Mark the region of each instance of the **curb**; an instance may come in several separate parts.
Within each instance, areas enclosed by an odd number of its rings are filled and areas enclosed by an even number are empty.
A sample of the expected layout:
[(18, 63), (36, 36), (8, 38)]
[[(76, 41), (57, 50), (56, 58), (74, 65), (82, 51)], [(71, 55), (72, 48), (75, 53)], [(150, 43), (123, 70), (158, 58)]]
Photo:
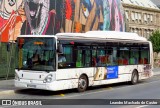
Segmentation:
[(4, 95), (11, 94), (15, 94), (15, 90), (7, 90), (5, 91), (0, 91), (0, 95)]

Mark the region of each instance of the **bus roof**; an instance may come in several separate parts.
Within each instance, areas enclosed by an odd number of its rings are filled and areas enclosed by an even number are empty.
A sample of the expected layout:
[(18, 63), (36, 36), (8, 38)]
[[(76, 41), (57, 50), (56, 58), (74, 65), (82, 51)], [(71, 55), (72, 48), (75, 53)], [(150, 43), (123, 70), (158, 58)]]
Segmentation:
[(88, 31), (90, 32), (82, 33), (58, 33), (55, 35), (21, 35), (17, 37), (56, 37), (61, 40), (69, 39), (73, 39), (86, 40), (86, 39), (93, 40), (101, 40), (105, 41), (104, 40), (122, 41), (126, 40), (124, 41), (136, 41), (143, 42), (145, 41), (146, 43), (147, 39), (143, 37), (142, 37), (135, 33), (126, 32), (112, 31)]
[(95, 39), (100, 40), (98, 39), (102, 40), (106, 39), (111, 40), (128, 40), (132, 41), (130, 40), (134, 41), (132, 40), (139, 41), (147, 41), (147, 39), (138, 35), (139, 34), (127, 32), (110, 31), (88, 31), (90, 32), (82, 33), (60, 33), (56, 34), (57, 38), (60, 39), (92, 39), (97, 40)]

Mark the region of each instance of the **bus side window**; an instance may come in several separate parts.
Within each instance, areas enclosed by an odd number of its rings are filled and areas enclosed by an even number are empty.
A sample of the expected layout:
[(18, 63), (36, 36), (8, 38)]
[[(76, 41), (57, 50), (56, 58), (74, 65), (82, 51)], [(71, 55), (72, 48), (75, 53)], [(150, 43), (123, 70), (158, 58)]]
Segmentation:
[(58, 54), (58, 67), (61, 68), (65, 68), (65, 65), (66, 59), (64, 55), (65, 54)]
[(118, 51), (120, 51), (119, 62), (118, 64), (121, 65), (128, 65), (130, 63), (127, 63), (131, 61), (131, 59), (129, 59), (129, 47), (126, 47), (124, 46), (119, 48), (121, 49)]
[(97, 66), (104, 66), (105, 65), (104, 62), (105, 53), (104, 49), (98, 49), (97, 52), (96, 65)]
[(82, 50), (77, 50), (77, 54), (76, 67), (82, 67)]
[(136, 62), (134, 56), (132, 56), (129, 61), (131, 65), (137, 64), (134, 62)]
[(58, 61), (59, 63), (58, 64), (59, 68), (71, 68), (75, 67), (75, 63), (73, 61), (73, 46), (71, 46), (67, 45), (63, 47), (63, 51), (64, 49), (63, 54), (59, 54), (58, 57)]
[(58, 57), (58, 63), (65, 62), (66, 62), (66, 58), (65, 58), (64, 54), (59, 54)]
[(84, 55), (84, 63), (85, 67), (90, 67), (91, 65), (91, 51), (89, 50), (85, 50), (83, 57)]
[(94, 57), (92, 57), (92, 66), (95, 67), (96, 65), (96, 58)]
[(83, 49), (85, 50), (78, 49), (77, 52), (77, 58), (76, 63), (76, 67), (90, 67), (91, 65), (91, 54), (90, 50)]
[(92, 50), (92, 65), (94, 68), (97, 64), (97, 60), (96, 57), (97, 59), (96, 54), (96, 50)]
[(145, 47), (141, 47), (140, 54), (141, 54), (140, 58), (141, 57), (139, 61), (140, 64), (148, 64), (150, 62), (149, 59), (149, 46), (143, 46)]

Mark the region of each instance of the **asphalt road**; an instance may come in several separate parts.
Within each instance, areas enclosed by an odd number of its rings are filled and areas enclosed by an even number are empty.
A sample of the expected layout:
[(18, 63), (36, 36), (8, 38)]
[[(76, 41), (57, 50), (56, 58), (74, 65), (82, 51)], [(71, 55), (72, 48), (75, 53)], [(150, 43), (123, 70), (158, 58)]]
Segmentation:
[[(77, 90), (68, 90), (55, 92), (51, 91), (40, 90), (28, 89), (20, 89), (13, 93), (1, 95), (0, 96), (1, 99), (43, 99), (73, 99), (73, 100), (77, 99), (81, 99), (82, 100), (78, 100), (80, 104), (81, 103), (84, 101), (83, 99), (127, 99), (160, 99), (160, 75), (158, 75), (144, 81), (139, 82), (137, 85), (131, 85), (128, 83), (121, 83), (109, 85), (106, 85), (94, 87), (89, 88), (86, 92), (80, 93), (77, 92)], [(100, 107), (106, 108), (106, 106), (102, 105), (86, 105), (88, 106), (80, 105), (72, 105), (76, 103), (73, 103), (75, 102), (70, 100), (69, 104), (72, 104), (63, 106), (62, 107), (63, 103), (62, 101), (62, 105), (50, 106), (46, 106), (49, 107), (54, 107), (59, 108), (63, 107), (67, 108), (83, 108), (81, 107), (90, 108), (102, 108)], [(107, 108), (151, 108), (156, 108), (160, 107), (160, 106), (156, 105), (107, 105)], [(1, 106), (4, 108), (8, 108), (17, 107), (21, 108), (22, 106)], [(29, 106), (29, 108), (34, 107), (36, 108), (37, 106)], [(22, 107), (24, 108), (28, 108), (28, 106), (24, 106)], [(40, 108), (45, 106), (39, 106), (37, 107)], [(96, 101), (92, 101), (94, 102), (90, 104), (96, 103)]]

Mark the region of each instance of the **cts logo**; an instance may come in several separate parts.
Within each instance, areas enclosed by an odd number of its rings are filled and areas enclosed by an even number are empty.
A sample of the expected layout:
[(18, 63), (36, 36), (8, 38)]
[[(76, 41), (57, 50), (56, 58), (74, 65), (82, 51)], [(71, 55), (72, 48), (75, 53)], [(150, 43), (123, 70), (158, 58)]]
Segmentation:
[(2, 100), (2, 105), (11, 105), (11, 100)]

